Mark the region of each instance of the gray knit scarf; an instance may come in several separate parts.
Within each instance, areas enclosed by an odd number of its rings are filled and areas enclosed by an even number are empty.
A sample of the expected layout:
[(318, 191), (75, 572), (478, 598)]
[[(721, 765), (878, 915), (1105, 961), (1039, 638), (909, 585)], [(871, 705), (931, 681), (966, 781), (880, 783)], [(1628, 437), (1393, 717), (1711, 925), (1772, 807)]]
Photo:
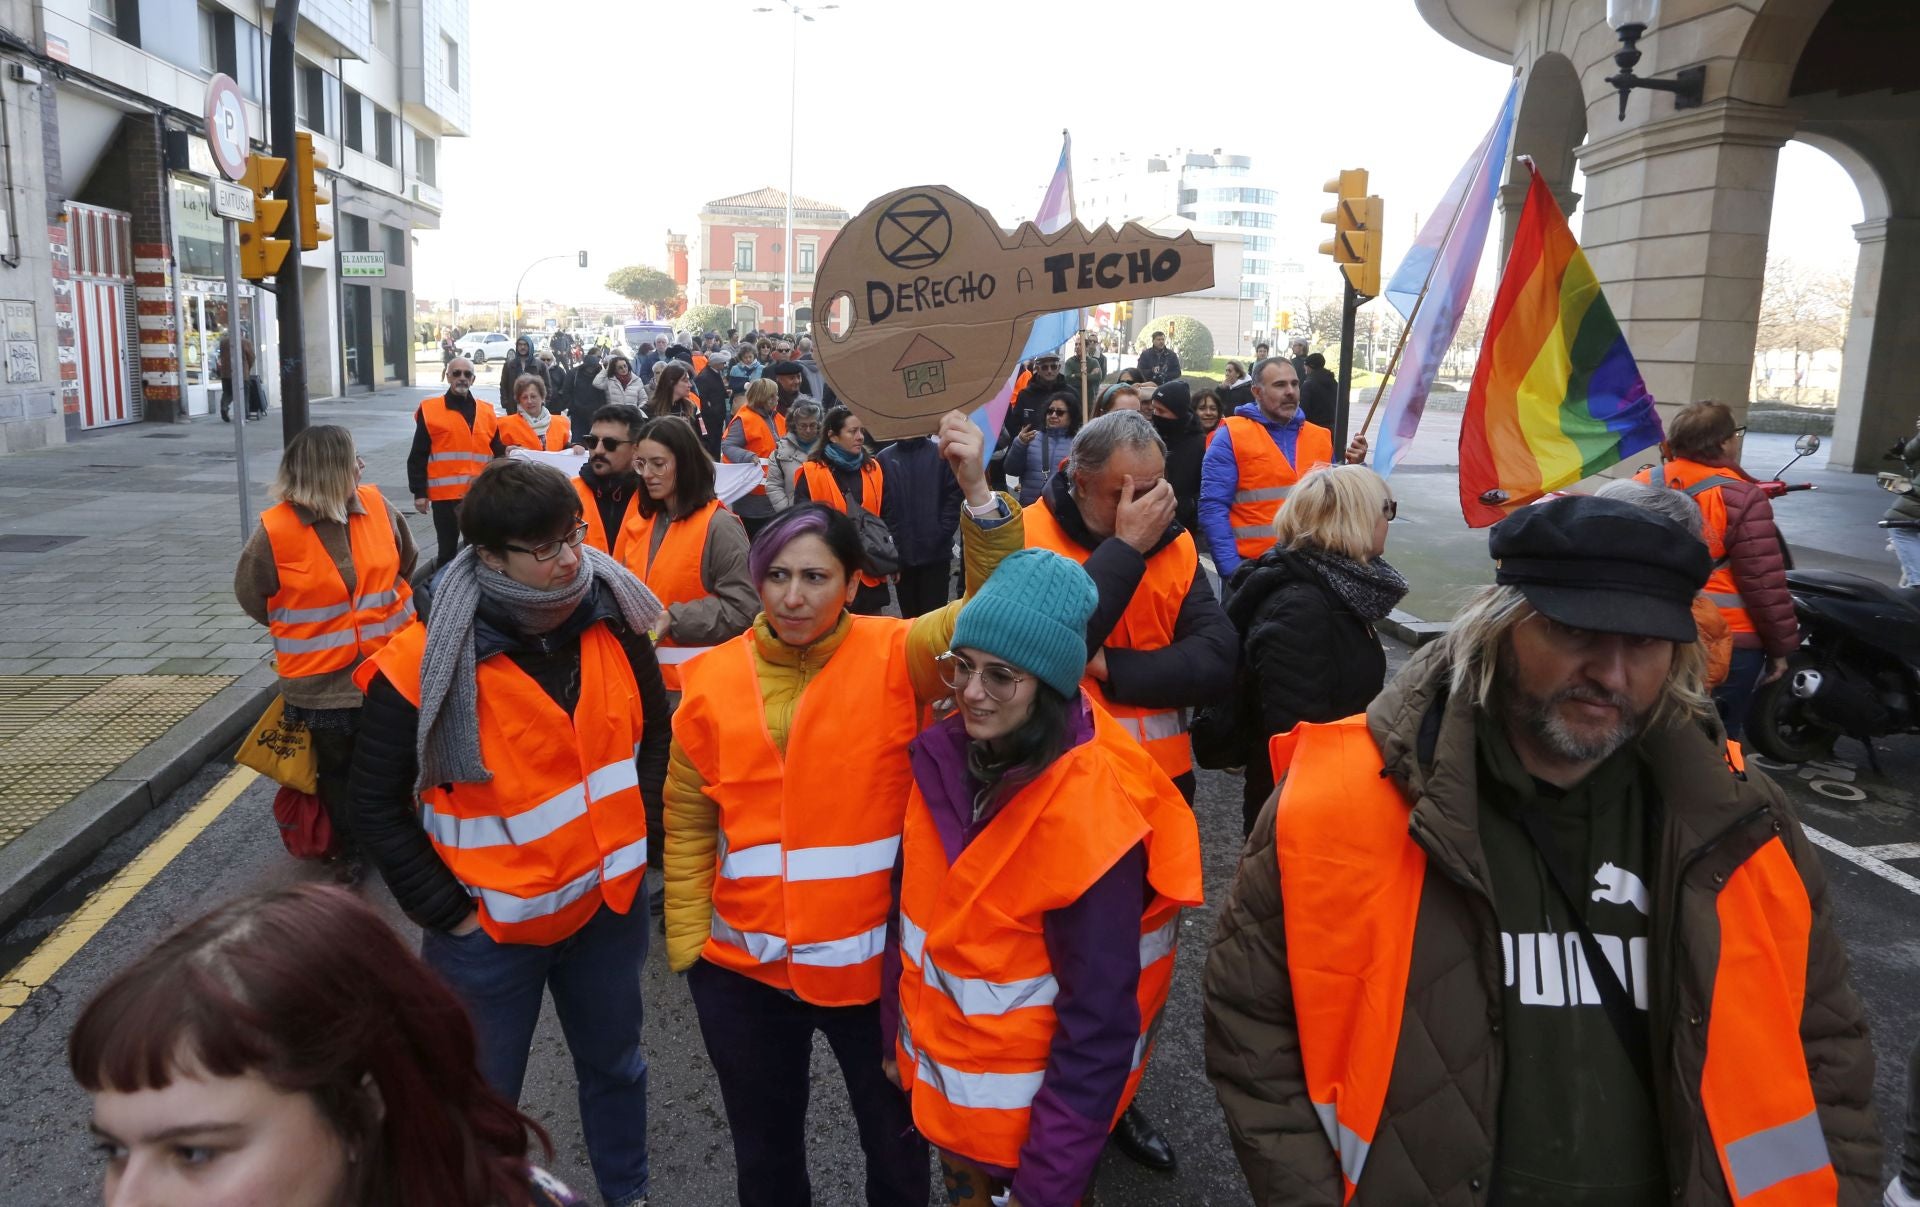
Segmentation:
[(485, 783), (493, 776), (481, 760), (477, 714), (475, 618), (482, 595), (503, 609), (522, 633), (536, 636), (552, 631), (572, 616), (599, 583), (606, 584), (633, 633), (649, 633), (665, 610), (655, 595), (618, 561), (589, 544), (580, 545), (581, 568), (567, 585), (551, 592), (528, 587), (482, 564), (472, 546), (457, 554), (435, 587), (420, 678), (417, 791), (445, 783)]
[(1373, 623), (1384, 619), (1408, 592), (1409, 585), (1403, 575), (1379, 556), (1364, 562), (1317, 547), (1303, 547), (1295, 551), (1321, 578), (1333, 592), (1366, 621)]

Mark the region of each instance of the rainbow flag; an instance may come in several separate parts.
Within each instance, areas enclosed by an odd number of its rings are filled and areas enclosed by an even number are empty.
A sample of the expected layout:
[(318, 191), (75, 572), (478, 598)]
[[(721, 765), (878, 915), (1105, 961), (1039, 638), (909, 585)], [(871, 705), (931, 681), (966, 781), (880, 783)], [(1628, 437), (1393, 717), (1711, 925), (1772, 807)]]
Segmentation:
[(1471, 527), (1489, 526), (1513, 510), (1660, 443), (1665, 437), (1650, 394), (1595, 276), (1552, 195), (1529, 160), (1531, 185), (1484, 337), (1460, 435), (1460, 498), (1464, 516)]

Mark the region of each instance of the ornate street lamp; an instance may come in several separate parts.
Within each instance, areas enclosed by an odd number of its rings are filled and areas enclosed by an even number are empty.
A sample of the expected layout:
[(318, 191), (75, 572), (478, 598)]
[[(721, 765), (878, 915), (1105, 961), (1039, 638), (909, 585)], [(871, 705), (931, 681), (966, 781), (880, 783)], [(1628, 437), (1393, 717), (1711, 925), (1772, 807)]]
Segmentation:
[(1608, 25), (1616, 31), (1622, 46), (1614, 56), (1619, 72), (1605, 80), (1617, 89), (1619, 96), (1619, 119), (1624, 120), (1629, 94), (1635, 88), (1673, 93), (1675, 110), (1695, 108), (1702, 104), (1706, 71), (1705, 65), (1689, 66), (1678, 71), (1672, 81), (1636, 76), (1633, 70), (1643, 55), (1636, 45), (1646, 31), (1658, 22), (1660, 0), (1607, 0)]

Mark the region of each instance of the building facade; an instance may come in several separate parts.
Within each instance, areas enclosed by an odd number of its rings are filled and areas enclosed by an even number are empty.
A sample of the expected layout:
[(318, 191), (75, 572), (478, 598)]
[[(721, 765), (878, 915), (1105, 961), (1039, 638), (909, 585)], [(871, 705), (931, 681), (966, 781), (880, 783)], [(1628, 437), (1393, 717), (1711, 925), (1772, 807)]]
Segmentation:
[[(19, 0), (0, 9), (8, 23), (0, 54), (8, 60), (8, 150), (19, 158), (12, 198), (20, 220), (17, 235), (43, 266), (61, 422), (8, 433), (10, 409), (0, 402), (0, 448), (59, 442), (77, 430), (140, 420), (184, 420), (219, 409), (216, 349), (229, 324), (221, 222), (208, 209), (214, 162), (201, 132), (207, 82), (216, 72), (231, 76), (241, 88), (256, 149), (267, 144), (269, 9), (261, 0)], [(320, 397), (412, 379), (412, 230), (437, 226), (441, 202), (434, 180), (440, 139), (465, 134), (469, 121), (466, 0), (307, 0), (302, 5), (292, 106), (330, 166), (325, 173), (333, 238), (301, 259), (308, 395)], [(243, 282), (238, 321), (269, 399), (278, 398), (280, 353), (270, 293)]]
[[(1860, 193), (1866, 220), (1852, 227), (1859, 247), (1830, 464), (1868, 471), (1884, 467), (1882, 453), (1920, 414), (1920, 93), (1920, 4), (1874, 0), (1668, 0), (1642, 42), (1637, 74), (1668, 79), (1685, 67), (1704, 67), (1703, 102), (1683, 109), (1666, 93), (1636, 90), (1620, 116), (1618, 93), (1607, 82), (1619, 42), (1600, 5), (1586, 0), (1414, 0), (1427, 23), (1462, 49), (1516, 67), (1522, 88), (1512, 151), (1532, 156), (1567, 212), (1583, 207), (1582, 244), (1663, 411), (1696, 399), (1724, 400), (1744, 415), (1751, 387), (1779, 151), (1791, 139), (1826, 151), (1849, 173)], [(1509, 243), (1524, 200), (1528, 177), (1517, 167), (1500, 195)], [(1573, 192), (1575, 166), (1585, 173), (1585, 197)]]
[[(785, 264), (786, 192), (769, 187), (705, 203), (699, 215), (698, 284), (690, 288), (689, 302), (733, 307), (733, 325), (741, 330), (806, 331), (813, 322), (813, 292), (816, 272), (833, 240), (851, 217), (843, 208), (795, 195), (793, 219), (793, 315), (788, 322), (782, 316)], [(735, 281), (739, 291), (738, 302), (731, 300)]]

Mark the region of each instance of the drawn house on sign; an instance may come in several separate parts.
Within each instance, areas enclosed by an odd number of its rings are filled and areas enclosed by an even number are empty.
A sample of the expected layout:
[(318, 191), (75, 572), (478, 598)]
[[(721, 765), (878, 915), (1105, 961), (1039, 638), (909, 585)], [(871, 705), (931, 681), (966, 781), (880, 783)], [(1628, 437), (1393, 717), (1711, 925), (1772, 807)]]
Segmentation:
[(907, 398), (916, 398), (943, 392), (947, 389), (945, 363), (954, 359), (953, 354), (923, 334), (918, 333), (894, 366), (894, 370), (901, 373)]

